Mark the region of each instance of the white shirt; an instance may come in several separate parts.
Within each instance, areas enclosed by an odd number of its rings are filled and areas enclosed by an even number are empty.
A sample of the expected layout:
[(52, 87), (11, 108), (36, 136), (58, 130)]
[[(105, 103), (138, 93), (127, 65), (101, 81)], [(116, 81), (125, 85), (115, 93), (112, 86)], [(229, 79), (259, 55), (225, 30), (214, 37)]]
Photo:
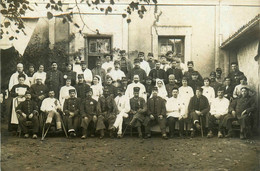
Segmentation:
[(166, 63), (167, 64), (162, 64), (160, 65), (160, 69), (162, 69), (166, 71), (170, 68), (171, 68), (170, 64)]
[[(70, 96), (69, 95), (69, 91), (70, 89), (74, 89), (76, 91), (76, 89), (72, 86), (64, 86), (62, 87), (61, 87), (60, 91), (59, 100), (61, 104), (61, 105), (63, 109), (63, 105), (65, 101), (66, 98), (67, 100)], [(76, 92), (76, 97), (77, 97), (77, 93)]]
[(55, 99), (57, 98), (53, 98), (47, 97), (49, 98), (44, 99), (41, 106), (41, 111), (48, 112), (52, 111), (57, 112), (57, 109), (61, 109), (61, 106), (59, 100)]
[(186, 87), (182, 86), (179, 88), (179, 95), (178, 95), (181, 100), (185, 102), (186, 102), (190, 103), (189, 102), (192, 96), (193, 98), (194, 94), (193, 89), (189, 86)]
[(181, 68), (183, 75), (187, 70), (188, 72), (188, 68), (186, 64), (182, 63), (180, 63), (180, 70)]
[(96, 100), (97, 102), (100, 96), (101, 97), (103, 94), (103, 86), (99, 84), (95, 85), (91, 85), (91, 86), (93, 93), (92, 98)]
[(34, 73), (32, 81), (34, 85), (36, 82), (36, 78), (40, 77), (42, 79), (42, 83), (45, 84), (46, 76), (46, 72), (38, 72)]
[(123, 78), (121, 77), (126, 77), (124, 72), (119, 69), (117, 70), (113, 69), (108, 75), (110, 75), (112, 77), (113, 81), (121, 80)]
[(167, 114), (166, 112), (167, 117), (171, 117), (180, 118), (184, 116), (184, 104), (179, 97), (176, 98), (172, 97), (171, 98), (167, 98), (166, 103), (166, 110)]
[(82, 69), (80, 64), (73, 64), (73, 71), (77, 73), (78, 74), (82, 72)]
[[(18, 80), (18, 75), (19, 75), (18, 71), (13, 74), (12, 75), (10, 78), (9, 83), (9, 91), (11, 91), (12, 87), (20, 82)], [(24, 84), (28, 85), (29, 87), (30, 85), (29, 79), (27, 75), (27, 73), (26, 75), (23, 71), (24, 76), (25, 74), (25, 79)]]
[(215, 97), (215, 91), (213, 87), (209, 86), (210, 87), (202, 86), (203, 90), (203, 91), (202, 95), (206, 96), (209, 102), (210, 104), (211, 102)]
[(214, 98), (211, 103), (210, 108), (210, 112), (212, 116), (213, 114), (216, 118), (220, 117), (220, 116), (228, 113), (229, 104), (230, 104), (229, 100), (224, 97), (221, 100), (218, 96), (217, 98)]
[(120, 96), (122, 97), (118, 96), (115, 98), (115, 102), (120, 113), (121, 112), (128, 113), (130, 110), (130, 103), (128, 98), (124, 95)]
[(148, 62), (144, 60), (141, 62), (140, 63), (140, 68), (144, 70), (146, 72), (147, 76), (149, 75), (151, 68), (150, 70), (150, 66)]
[(140, 89), (139, 93), (139, 97), (141, 97), (145, 99), (146, 102), (147, 99), (146, 90), (144, 85), (141, 83), (140, 82), (136, 83), (132, 82), (134, 83), (129, 84), (127, 87), (125, 94), (127, 98), (132, 99), (130, 98), (134, 97), (134, 96), (133, 92), (134, 94), (133, 88), (135, 87), (139, 87)]
[(101, 68), (103, 68), (107, 73), (107, 69), (110, 68), (113, 70), (114, 68), (114, 62), (112, 61), (108, 61), (110, 62), (106, 62), (102, 64)]

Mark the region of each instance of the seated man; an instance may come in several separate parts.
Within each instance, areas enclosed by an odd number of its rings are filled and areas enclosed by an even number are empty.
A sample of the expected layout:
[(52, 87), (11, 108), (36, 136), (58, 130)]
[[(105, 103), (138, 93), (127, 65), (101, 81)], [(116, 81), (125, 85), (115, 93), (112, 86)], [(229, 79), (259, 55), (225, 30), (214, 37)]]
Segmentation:
[(158, 93), (158, 88), (156, 87), (154, 87), (152, 91), (153, 98), (148, 99), (147, 106), (147, 115), (149, 116), (146, 116), (144, 126), (145, 124), (145, 131), (146, 135), (145, 138), (150, 138), (151, 136), (151, 132), (150, 130), (151, 126), (159, 123), (159, 124), (161, 131), (163, 140), (164, 139), (168, 139), (167, 135), (166, 134), (166, 113), (165, 100), (157, 95)]
[(131, 108), (129, 113), (130, 117), (129, 116), (130, 124), (131, 126), (136, 127), (137, 127), (138, 132), (139, 136), (139, 138), (142, 138), (142, 133), (141, 128), (142, 124), (144, 121), (145, 117), (145, 113), (147, 109), (146, 102), (145, 104), (145, 99), (141, 97), (139, 97), (139, 93), (140, 89), (139, 87), (134, 87), (134, 97), (130, 99), (130, 108)]
[(150, 71), (149, 75), (152, 79), (152, 82), (154, 86), (156, 82), (156, 79), (162, 79), (165, 83), (167, 80), (168, 82), (167, 77), (165, 70), (164, 70), (160, 68), (161, 64), (162, 63), (158, 60), (155, 60), (155, 68), (154, 68)]
[[(191, 137), (194, 137), (195, 133), (195, 128), (198, 130), (202, 129), (200, 124), (206, 125), (204, 126), (204, 128), (207, 128), (209, 126), (205, 124), (207, 123), (207, 116), (210, 108), (209, 105), (208, 99), (204, 96), (202, 94), (203, 90), (201, 87), (197, 87), (195, 93), (195, 94), (191, 99), (189, 103), (188, 110), (191, 117), (192, 122), (193, 124), (193, 128), (191, 133)], [(201, 116), (201, 121), (200, 119)], [(201, 123), (202, 122), (204, 123)]]
[(44, 98), (46, 98), (48, 94), (48, 88), (47, 86), (43, 84), (42, 79), (41, 77), (37, 76), (36, 79), (36, 84), (31, 85), (30, 91), (31, 91), (32, 98), (36, 103), (37, 101), (37, 105), (40, 106), (41, 106), (42, 100), (43, 102)]
[(124, 92), (122, 88), (118, 88), (118, 95), (115, 99), (115, 101), (117, 108), (119, 112), (119, 115), (118, 113), (114, 124), (113, 125), (112, 129), (114, 129), (114, 130), (118, 128), (117, 136), (118, 138), (122, 138), (122, 132), (123, 118), (127, 118), (128, 116), (128, 114), (127, 114), (130, 110), (129, 100), (124, 94)]
[(184, 123), (183, 121), (185, 109), (184, 102), (183, 103), (179, 97), (178, 98), (179, 91), (177, 87), (174, 87), (172, 90), (172, 97), (167, 99), (166, 104), (166, 112), (169, 127), (170, 137), (173, 138), (174, 136), (175, 125), (178, 121), (179, 125), (179, 136), (182, 137), (183, 135), (184, 127)]
[(37, 139), (37, 135), (39, 128), (38, 112), (38, 108), (36, 102), (32, 101), (31, 99), (31, 95), (29, 91), (26, 91), (25, 96), (25, 98), (26, 100), (20, 103), (16, 109), (16, 113), (18, 114), (18, 118), (20, 126), (22, 130), (25, 134), (24, 137), (27, 138), (29, 137), (27, 125), (26, 127), (26, 121), (32, 121), (33, 127), (33, 139)]
[(52, 120), (55, 116), (56, 122), (57, 133), (62, 131), (61, 122), (61, 117), (59, 111), (61, 111), (61, 106), (59, 100), (55, 98), (55, 94), (54, 90), (49, 90), (49, 94), (48, 92), (49, 97), (43, 100), (41, 107), (41, 111), (45, 112), (47, 115), (46, 124), (46, 128), (48, 128), (52, 122)]
[(222, 138), (223, 136), (222, 132), (221, 131), (223, 124), (223, 119), (226, 114), (228, 114), (229, 102), (229, 100), (224, 97), (224, 87), (219, 87), (217, 91), (217, 96), (216, 98), (212, 100), (210, 107), (209, 124), (209, 131), (207, 137), (209, 138), (213, 137), (212, 129), (213, 130), (214, 128), (217, 120), (219, 121), (218, 126), (218, 138)]
[(96, 131), (100, 131), (100, 138), (101, 140), (104, 136), (104, 131), (106, 128), (105, 124), (107, 121), (108, 125), (108, 129), (110, 132), (110, 137), (113, 138), (113, 132), (114, 134), (112, 127), (115, 121), (117, 113), (117, 107), (114, 98), (111, 96), (110, 96), (108, 88), (105, 87), (103, 91), (103, 96), (102, 96), (98, 99), (97, 110), (98, 115)]
[(81, 104), (80, 111), (80, 112), (82, 119), (81, 123), (82, 131), (82, 139), (86, 139), (87, 137), (87, 130), (90, 122), (93, 121), (94, 123), (94, 125), (96, 125), (97, 119), (97, 101), (92, 98), (93, 90), (90, 88), (88, 88), (86, 94), (87, 94), (85, 100), (84, 98)]
[(134, 95), (133, 91), (134, 89), (132, 88), (137, 87), (141, 88), (140, 89), (139, 93), (139, 97), (141, 97), (145, 99), (146, 101), (147, 97), (146, 90), (144, 85), (141, 82), (140, 84), (140, 79), (138, 75), (134, 75), (133, 79), (134, 79), (132, 83), (128, 85), (126, 91), (125, 90), (125, 94), (130, 100)]
[(227, 133), (226, 137), (231, 137), (232, 135), (232, 122), (236, 120), (238, 120), (238, 121), (240, 125), (240, 139), (244, 139), (246, 138), (246, 134), (248, 130), (246, 129), (249, 124), (249, 121), (250, 117), (249, 113), (254, 111), (256, 108), (256, 104), (253, 98), (249, 96), (249, 89), (246, 87), (242, 87), (241, 90), (241, 97), (232, 101), (232, 102), (230, 105), (230, 110), (231, 114), (225, 116), (223, 123), (228, 130), (228, 135)]
[(78, 98), (76, 98), (76, 90), (74, 89), (70, 89), (69, 92), (69, 98), (65, 100), (63, 107), (64, 114), (68, 116), (68, 132), (70, 135), (70, 137), (76, 137), (76, 133), (75, 133), (78, 127), (79, 118), (80, 104), (80, 99)]

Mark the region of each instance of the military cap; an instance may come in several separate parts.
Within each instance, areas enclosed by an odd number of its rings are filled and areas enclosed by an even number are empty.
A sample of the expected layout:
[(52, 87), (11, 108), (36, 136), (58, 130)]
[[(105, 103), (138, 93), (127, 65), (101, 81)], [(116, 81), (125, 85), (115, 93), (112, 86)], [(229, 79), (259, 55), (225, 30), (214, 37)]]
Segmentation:
[(122, 77), (121, 81), (127, 81), (127, 78), (126, 77)]
[(217, 91), (225, 91), (225, 88), (223, 86), (219, 86), (221, 87), (218, 87)]
[(247, 81), (247, 77), (243, 75), (240, 77), (240, 80), (244, 80)]
[(149, 52), (147, 56), (154, 56), (153, 53)]
[(127, 52), (124, 50), (120, 50), (119, 53), (122, 54)]
[(188, 81), (188, 78), (187, 77), (183, 77), (182, 80), (184, 80)]
[(216, 72), (214, 71), (213, 70), (210, 74), (210, 76), (216, 76)]
[(27, 90), (25, 93), (25, 96), (27, 94), (31, 94), (31, 92)]
[(194, 62), (193, 61), (189, 61), (188, 60), (187, 65), (191, 64), (194, 65)]
[(81, 61), (80, 65), (81, 64), (82, 65), (87, 63), (85, 61)]
[(78, 78), (84, 78), (84, 74), (78, 74)]
[(221, 73), (222, 73), (222, 69), (220, 68), (216, 68), (216, 72)]
[(75, 89), (71, 89), (70, 88), (69, 93), (74, 93), (72, 92), (76, 93), (76, 90)]
[(241, 87), (240, 91), (241, 90), (242, 91), (244, 89), (248, 91), (251, 90), (247, 87)]
[(134, 58), (134, 63), (140, 63), (140, 61), (137, 57), (135, 60)]
[(139, 92), (140, 90), (140, 88), (139, 87), (135, 87), (133, 88), (134, 92)]
[(120, 66), (120, 61), (116, 60), (114, 61), (114, 65), (119, 64)]
[(194, 71), (190, 74), (195, 75), (199, 75), (198, 72), (199, 71)]
[(152, 80), (152, 77), (151, 76), (147, 76), (146, 80)]
[(92, 88), (88, 88), (86, 91), (86, 93), (91, 92), (89, 91), (93, 92)]
[(172, 90), (178, 90), (180, 89), (176, 86), (174, 86)]

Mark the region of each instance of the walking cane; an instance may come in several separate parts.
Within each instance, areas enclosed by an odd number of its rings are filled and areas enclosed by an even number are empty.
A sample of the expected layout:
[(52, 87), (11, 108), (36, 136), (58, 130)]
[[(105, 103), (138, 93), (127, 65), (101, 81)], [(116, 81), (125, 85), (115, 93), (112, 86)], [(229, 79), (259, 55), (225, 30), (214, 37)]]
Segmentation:
[(201, 129), (201, 135), (203, 139), (203, 128), (202, 117), (200, 116)]
[(129, 125), (130, 124), (127, 124), (125, 129), (122, 135), (122, 137), (123, 137)]

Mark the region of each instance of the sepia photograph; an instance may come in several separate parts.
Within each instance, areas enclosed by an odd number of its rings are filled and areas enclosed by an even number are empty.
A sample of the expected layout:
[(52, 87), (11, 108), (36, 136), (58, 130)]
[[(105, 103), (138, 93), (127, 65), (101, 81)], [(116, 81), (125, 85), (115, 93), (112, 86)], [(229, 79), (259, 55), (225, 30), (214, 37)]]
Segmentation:
[(83, 170), (112, 171), (116, 170), (137, 171), (164, 171), (168, 170), (185, 171), (260, 171), (260, 0), (1, 0), (0, 5), (0, 66), (0, 81), (1, 85), (0, 100), (1, 149), (0, 170), (7, 171), (21, 170), (36, 171), (74, 171)]

